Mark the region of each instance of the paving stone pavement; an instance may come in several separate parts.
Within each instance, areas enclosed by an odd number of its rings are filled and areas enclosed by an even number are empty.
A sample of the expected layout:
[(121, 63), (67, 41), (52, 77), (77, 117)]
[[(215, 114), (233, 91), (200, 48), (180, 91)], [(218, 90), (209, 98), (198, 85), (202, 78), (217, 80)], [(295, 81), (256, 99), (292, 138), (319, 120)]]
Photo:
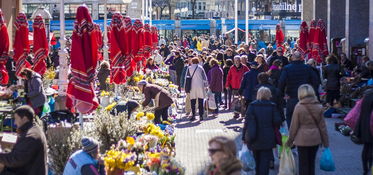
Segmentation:
[[(215, 136), (223, 135), (235, 140), (239, 151), (242, 146), (241, 139), (241, 133), (243, 125), (243, 119), (239, 120), (233, 119), (233, 113), (226, 112), (216, 117), (211, 116), (201, 122), (197, 120), (192, 122), (180, 115), (176, 125), (176, 157), (186, 168), (186, 175), (198, 175), (203, 174), (204, 170), (208, 165), (210, 159), (207, 151), (209, 138), (210, 139)], [(329, 134), (330, 146), (336, 166), (336, 172), (324, 172), (319, 169), (318, 158), (316, 160), (316, 175), (362, 175), (361, 159), (360, 156), (361, 154), (362, 146), (356, 145), (350, 141), (349, 137), (346, 137), (334, 130), (334, 123), (340, 121), (340, 119), (326, 119)], [(270, 175), (276, 175), (277, 171), (271, 170)], [(275, 169), (278, 170), (278, 166), (279, 162), (276, 160), (275, 165)], [(319, 151), (317, 156), (320, 156), (321, 151)]]

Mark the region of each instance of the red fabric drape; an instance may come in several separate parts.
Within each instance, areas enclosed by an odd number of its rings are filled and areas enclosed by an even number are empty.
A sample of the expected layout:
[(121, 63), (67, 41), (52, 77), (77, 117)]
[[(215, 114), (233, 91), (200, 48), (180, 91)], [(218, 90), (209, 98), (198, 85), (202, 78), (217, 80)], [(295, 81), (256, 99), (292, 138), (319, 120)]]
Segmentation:
[(99, 61), (103, 61), (103, 55), (101, 50), (103, 46), (103, 41), (102, 32), (100, 26), (97, 24), (95, 24), (95, 32), (97, 32), (97, 42), (99, 51), (98, 54), (98, 59)]
[(71, 57), (70, 55), (71, 63), (71, 67), (72, 77), (68, 85), (67, 96), (67, 100), (66, 105), (70, 108), (75, 107), (77, 111), (83, 114), (90, 113), (98, 107), (98, 104), (95, 98), (94, 87), (95, 72), (96, 70), (98, 60), (97, 53), (98, 52), (97, 31), (95, 31), (95, 27), (90, 15), (86, 6), (80, 6), (77, 10), (76, 17), (72, 38)]
[(317, 24), (317, 30), (319, 30), (318, 38), (319, 50), (320, 60), (318, 60), (319, 63), (322, 62), (329, 53), (328, 54), (328, 49), (326, 35), (326, 29), (324, 21), (321, 19), (320, 19)]
[(7, 72), (6, 65), (8, 55), (9, 47), (9, 38), (6, 25), (3, 14), (2, 10), (0, 8), (0, 84), (3, 85), (7, 85), (8, 83), (9, 77)]
[(153, 50), (157, 50), (156, 49), (158, 45), (158, 35), (157, 28), (154, 26), (151, 27), (152, 35), (153, 49)]
[(143, 63), (147, 64), (146, 63), (145, 59), (148, 59), (150, 57), (152, 50), (153, 46), (152, 41), (152, 35), (151, 31), (150, 26), (149, 24), (145, 24), (144, 27), (144, 58)]
[(136, 39), (136, 33), (132, 24), (132, 22), (130, 18), (129, 17), (125, 17), (124, 19), (125, 35), (125, 44), (124, 42), (125, 50), (125, 54), (126, 56), (125, 63), (124, 63), (126, 71), (127, 77), (132, 76), (136, 66), (136, 63), (134, 59), (135, 54), (133, 49), (135, 49), (133, 45), (134, 41), (132, 41)]
[(142, 21), (138, 19), (134, 22), (133, 27), (133, 29), (135, 33), (134, 39), (132, 39), (132, 43), (131, 46), (133, 47), (132, 52), (134, 56), (134, 59), (136, 63), (140, 61), (143, 61), (144, 51), (144, 34), (143, 23), (141, 22)]
[(27, 18), (25, 14), (26, 13), (19, 13), (14, 24), (16, 30), (15, 32), (14, 47), (13, 45), (14, 51), (14, 60), (16, 63), (16, 74), (17, 76), (22, 78), (21, 76), (21, 72), (22, 72), (24, 68), (31, 68), (31, 64), (26, 60), (29, 52), (30, 51), (28, 34), (29, 34)]
[(315, 20), (311, 20), (309, 31), (307, 46), (308, 46), (308, 50), (310, 51), (310, 58), (313, 58), (314, 59), (313, 51), (314, 45), (314, 41), (316, 33), (316, 22)]
[(304, 21), (303, 21), (300, 27), (300, 28), (299, 40), (298, 49), (303, 56), (305, 56), (308, 52), (307, 41), (308, 43), (308, 35), (309, 31), (307, 23)]
[(49, 50), (48, 46), (48, 42), (46, 34), (46, 29), (42, 17), (38, 15), (38, 16), (35, 17), (33, 25), (33, 39), (34, 43), (33, 48), (34, 57), (32, 61), (33, 63), (33, 70), (41, 75), (42, 75), (46, 72), (47, 68), (46, 59), (48, 55), (48, 50)]
[(284, 34), (281, 28), (281, 26), (282, 25), (278, 24), (276, 26), (276, 47), (281, 47), (285, 48), (283, 46), (285, 38)]
[(113, 82), (117, 84), (122, 84), (126, 82), (126, 73), (124, 65), (125, 54), (125, 46), (124, 44), (126, 40), (125, 38), (125, 34), (122, 15), (119, 13), (115, 13), (112, 17), (111, 26), (110, 24), (111, 29), (110, 46), (110, 51), (111, 73), (111, 82)]

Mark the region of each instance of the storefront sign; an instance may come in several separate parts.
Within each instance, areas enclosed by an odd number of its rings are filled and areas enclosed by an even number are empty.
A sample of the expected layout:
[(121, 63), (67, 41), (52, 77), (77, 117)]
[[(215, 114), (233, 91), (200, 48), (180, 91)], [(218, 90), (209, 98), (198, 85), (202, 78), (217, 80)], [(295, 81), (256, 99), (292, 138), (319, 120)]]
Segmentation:
[(287, 11), (298, 12), (302, 12), (302, 4), (298, 4), (298, 3), (293, 4), (285, 2), (280, 2), (282, 3), (272, 3), (272, 7), (273, 11)]

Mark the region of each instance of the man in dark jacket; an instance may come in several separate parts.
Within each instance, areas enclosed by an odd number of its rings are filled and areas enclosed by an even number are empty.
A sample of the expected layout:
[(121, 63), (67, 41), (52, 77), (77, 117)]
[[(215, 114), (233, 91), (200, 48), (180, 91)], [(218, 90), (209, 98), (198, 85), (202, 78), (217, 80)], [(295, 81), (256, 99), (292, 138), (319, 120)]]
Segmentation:
[(250, 67), (250, 70), (244, 74), (243, 79), (242, 79), (239, 91), (239, 94), (244, 97), (245, 101), (245, 106), (247, 106), (256, 98), (253, 96), (255, 91), (254, 90), (257, 84), (258, 84), (257, 77), (260, 72), (257, 69), (258, 65), (259, 64), (255, 62), (251, 62), (249, 63)]
[(47, 143), (45, 135), (40, 127), (33, 123), (34, 117), (35, 117), (34, 110), (29, 106), (25, 106), (18, 107), (14, 112), (15, 124), (17, 127), (18, 138), (11, 152), (7, 153), (0, 153), (0, 164), (6, 165), (3, 174), (29, 175), (46, 175), (48, 171), (47, 170)]
[(284, 67), (281, 73), (279, 84), (279, 89), (283, 98), (286, 94), (289, 98), (286, 104), (286, 118), (288, 126), (290, 127), (292, 115), (296, 104), (298, 103), (298, 89), (301, 85), (305, 84), (309, 84), (316, 88), (317, 81), (317, 77), (313, 70), (312, 70), (310, 66), (306, 65), (301, 61), (302, 55), (296, 50), (292, 56), (292, 60), (290, 64)]
[(45, 94), (41, 77), (39, 74), (30, 69), (27, 68), (23, 70), (22, 75), (26, 78), (27, 90), (27, 98), (29, 103), (30, 103), (34, 110), (36, 115), (40, 116), (42, 112), (43, 107), (47, 99)]
[(170, 53), (171, 53), (168, 47), (167, 47), (163, 44), (161, 45), (160, 54), (164, 59), (167, 58)]
[(178, 85), (180, 89), (180, 84), (181, 76), (184, 66), (184, 59), (181, 57), (180, 52), (175, 52), (175, 57), (173, 61), (173, 62), (172, 66), (173, 65), (176, 71), (177, 80), (176, 81), (176, 85)]
[(273, 66), (272, 65), (275, 60), (281, 60), (282, 64), (282, 66), (285, 66), (289, 64), (288, 57), (287, 59), (284, 55), (283, 57), (284, 51), (282, 47), (278, 47), (276, 50), (276, 55), (271, 56), (268, 60), (268, 62), (267, 60), (269, 66)]

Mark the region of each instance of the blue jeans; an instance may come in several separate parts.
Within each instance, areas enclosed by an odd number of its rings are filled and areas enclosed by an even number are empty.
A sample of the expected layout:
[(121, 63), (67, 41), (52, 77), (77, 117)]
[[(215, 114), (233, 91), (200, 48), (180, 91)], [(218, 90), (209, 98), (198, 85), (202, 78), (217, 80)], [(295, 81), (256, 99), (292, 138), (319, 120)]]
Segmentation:
[(215, 111), (215, 113), (218, 113), (219, 109), (220, 102), (222, 101), (222, 97), (221, 94), (222, 96), (221, 92), (213, 92), (214, 96), (215, 96), (215, 100), (216, 106), (217, 107)]

